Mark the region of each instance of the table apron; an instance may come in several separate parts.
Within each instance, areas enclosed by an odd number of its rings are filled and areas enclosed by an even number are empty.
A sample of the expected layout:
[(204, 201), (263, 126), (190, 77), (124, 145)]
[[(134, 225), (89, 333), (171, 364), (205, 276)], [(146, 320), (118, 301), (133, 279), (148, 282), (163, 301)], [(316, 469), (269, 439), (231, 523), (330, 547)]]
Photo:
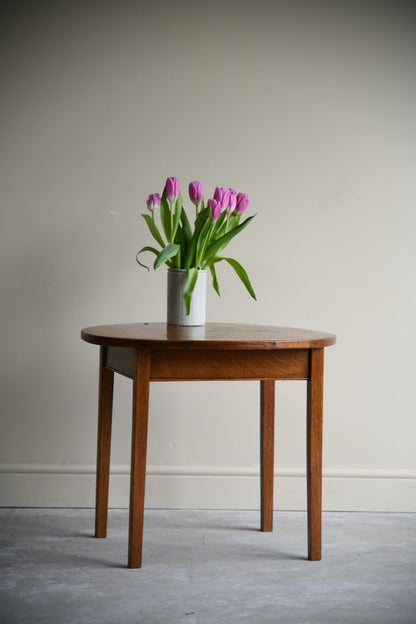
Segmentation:
[[(305, 380), (310, 378), (310, 349), (299, 349), (253, 350), (231, 350), (165, 349), (150, 349), (150, 381), (177, 381), (248, 380), (275, 379)], [(109, 346), (104, 348), (104, 366), (112, 371), (133, 379), (135, 374), (136, 352), (135, 348)]]

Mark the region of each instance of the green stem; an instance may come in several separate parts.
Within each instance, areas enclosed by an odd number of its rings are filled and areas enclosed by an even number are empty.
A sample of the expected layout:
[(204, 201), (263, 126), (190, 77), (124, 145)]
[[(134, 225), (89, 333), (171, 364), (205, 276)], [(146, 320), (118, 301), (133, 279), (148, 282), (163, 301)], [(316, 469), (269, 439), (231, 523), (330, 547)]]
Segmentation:
[(226, 218), (226, 222), (225, 233), (228, 233), (230, 221), (230, 214), (228, 214)]
[(210, 226), (206, 237), (199, 255), (196, 259), (196, 269), (202, 261), (203, 260), (206, 247), (212, 236), (212, 233), (215, 226), (215, 222), (212, 222)]
[(170, 205), (170, 232), (171, 234), (170, 241), (168, 242), (173, 243), (173, 220), (174, 222), (173, 215), (173, 201), (171, 200), (169, 201)]

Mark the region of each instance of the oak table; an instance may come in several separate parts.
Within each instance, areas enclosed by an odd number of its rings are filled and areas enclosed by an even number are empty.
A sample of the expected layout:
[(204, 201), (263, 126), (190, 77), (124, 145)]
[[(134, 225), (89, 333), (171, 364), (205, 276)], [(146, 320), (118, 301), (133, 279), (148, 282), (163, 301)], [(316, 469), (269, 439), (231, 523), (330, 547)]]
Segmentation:
[(275, 380), (307, 380), (307, 485), (308, 559), (321, 560), (322, 440), (324, 348), (335, 343), (335, 335), (314, 331), (282, 327), (233, 324), (209, 324), (198, 327), (171, 326), (160, 323), (91, 326), (81, 331), (81, 339), (100, 347), (95, 537), (104, 538), (107, 532), (108, 498), (114, 371), (133, 380), (132, 446), (131, 457), (128, 567), (141, 568), (145, 490), (149, 389), (150, 381), (260, 380), (260, 487), (261, 531), (273, 531), (274, 438)]

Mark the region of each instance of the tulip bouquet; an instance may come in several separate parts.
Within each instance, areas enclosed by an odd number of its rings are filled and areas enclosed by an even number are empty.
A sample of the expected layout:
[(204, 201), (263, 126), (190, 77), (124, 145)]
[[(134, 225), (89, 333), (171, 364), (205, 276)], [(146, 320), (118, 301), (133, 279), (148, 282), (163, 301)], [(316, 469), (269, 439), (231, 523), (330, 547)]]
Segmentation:
[[(217, 187), (212, 198), (205, 204), (203, 186), (199, 180), (189, 183), (189, 197), (195, 208), (195, 219), (192, 227), (184, 207), (178, 179), (170, 176), (166, 182), (162, 196), (157, 193), (149, 195), (146, 204), (150, 212), (143, 215), (150, 232), (161, 249), (146, 245), (136, 254), (137, 263), (147, 269), (149, 268), (138, 259), (143, 252), (150, 252), (155, 255), (154, 270), (164, 264), (173, 269), (184, 269), (188, 270), (187, 281), (183, 295), (186, 313), (189, 314), (192, 296), (199, 270), (210, 269), (214, 289), (220, 296), (220, 291), (216, 271), (216, 264), (221, 261), (226, 261), (234, 270), (252, 297), (256, 299), (255, 293), (245, 270), (242, 265), (233, 258), (225, 257), (221, 253), (228, 243), (248, 225), (254, 216), (249, 217), (242, 220), (242, 216), (248, 208), (249, 196), (236, 190)], [(159, 216), (161, 227), (156, 224), (156, 215)]]

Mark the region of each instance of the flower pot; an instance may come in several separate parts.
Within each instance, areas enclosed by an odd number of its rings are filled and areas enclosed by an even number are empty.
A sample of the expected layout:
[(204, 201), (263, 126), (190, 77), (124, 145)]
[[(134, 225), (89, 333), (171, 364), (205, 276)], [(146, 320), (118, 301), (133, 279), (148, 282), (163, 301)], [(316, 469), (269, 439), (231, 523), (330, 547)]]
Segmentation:
[(193, 326), (200, 326), (205, 324), (206, 316), (206, 270), (202, 270), (198, 271), (198, 276), (192, 296), (189, 316), (186, 314), (185, 305), (183, 298), (183, 292), (187, 282), (188, 274), (187, 269), (168, 269), (167, 276), (167, 323), (170, 325)]

